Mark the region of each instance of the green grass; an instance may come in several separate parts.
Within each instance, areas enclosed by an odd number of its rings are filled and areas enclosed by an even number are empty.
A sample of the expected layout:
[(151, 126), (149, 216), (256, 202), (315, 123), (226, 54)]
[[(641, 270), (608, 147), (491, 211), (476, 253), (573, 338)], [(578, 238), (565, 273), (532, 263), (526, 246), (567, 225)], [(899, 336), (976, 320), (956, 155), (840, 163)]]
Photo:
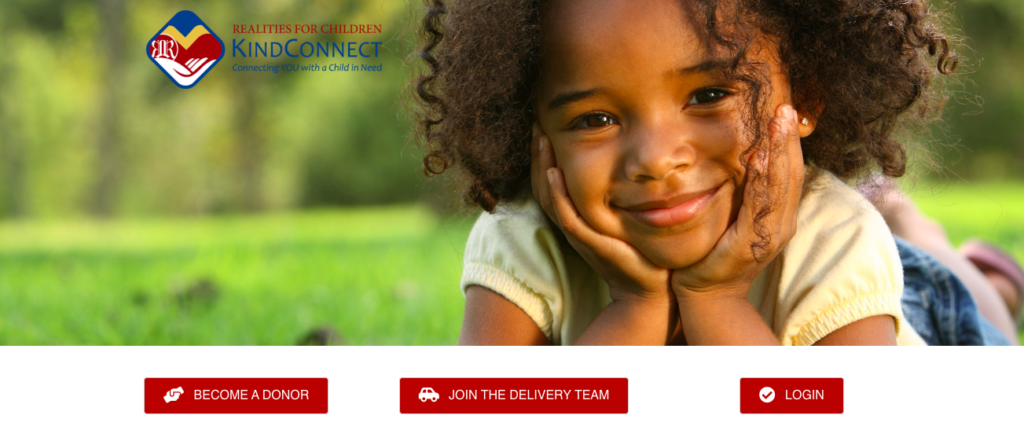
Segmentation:
[[(424, 208), (414, 206), (239, 217), (153, 220), (105, 223), (82, 221), (8, 223), (0, 225), (0, 344), (87, 345), (291, 345), (317, 326), (330, 326), (340, 333), (347, 345), (450, 344), (456, 342), (464, 303), (458, 286), (463, 249), (472, 220), (440, 220)], [(218, 295), (187, 298), (188, 290), (203, 279), (210, 280)]]
[[(473, 219), (441, 219), (419, 205), (230, 217), (97, 221), (83, 220), (0, 222), (0, 344), (117, 345), (291, 345), (317, 326), (328, 326), (340, 332), (346, 344), (361, 345), (453, 344), (457, 338), (464, 302), (458, 287), (462, 253)], [(991, 185), (920, 184), (910, 192), (927, 214), (941, 221), (954, 244), (974, 236), (996, 242), (1024, 260), (1024, 183)], [(211, 282), (217, 296), (185, 296), (202, 279)]]
[(957, 245), (969, 238), (980, 238), (994, 243), (1013, 253), (1019, 259), (1024, 260), (1024, 182), (996, 184), (970, 184), (962, 183), (921, 183), (909, 188), (909, 193), (925, 213), (943, 225), (950, 240)]

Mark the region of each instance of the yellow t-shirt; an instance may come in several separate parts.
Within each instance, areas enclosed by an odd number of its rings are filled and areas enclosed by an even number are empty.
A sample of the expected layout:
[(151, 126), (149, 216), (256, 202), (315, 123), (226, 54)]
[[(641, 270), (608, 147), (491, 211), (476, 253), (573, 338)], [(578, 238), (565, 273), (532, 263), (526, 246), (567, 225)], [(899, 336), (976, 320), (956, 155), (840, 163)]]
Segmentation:
[[(905, 322), (901, 308), (903, 285), (902, 266), (894, 240), (882, 217), (872, 205), (857, 192), (826, 171), (808, 169), (806, 189), (799, 206), (797, 231), (782, 253), (766, 266), (751, 285), (748, 298), (783, 345), (811, 345), (833, 331), (861, 319), (882, 314), (890, 315), (896, 320), (897, 340), (900, 345), (925, 345), (924, 341)], [(530, 316), (553, 344), (571, 346), (610, 301), (607, 285), (575, 251), (549, 220), (537, 202), (530, 198), (501, 205), (495, 214), (483, 213), (474, 225), (466, 247), (461, 285), (464, 292), (468, 286), (479, 285), (504, 296)]]

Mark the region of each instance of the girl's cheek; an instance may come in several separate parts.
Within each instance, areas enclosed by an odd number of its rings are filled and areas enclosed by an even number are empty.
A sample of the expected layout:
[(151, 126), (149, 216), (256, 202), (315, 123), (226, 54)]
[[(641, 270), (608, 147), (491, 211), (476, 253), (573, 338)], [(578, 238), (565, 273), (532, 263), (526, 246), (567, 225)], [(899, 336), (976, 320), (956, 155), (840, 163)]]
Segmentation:
[(583, 208), (587, 207), (600, 199), (599, 194), (604, 191), (600, 182), (602, 174), (600, 164), (593, 162), (589, 162), (579, 156), (569, 156), (568, 160), (563, 162), (561, 167), (565, 176), (567, 189), (571, 197), (578, 208)]
[(718, 126), (703, 126), (699, 130), (704, 136), (698, 139), (695, 148), (702, 157), (724, 165), (735, 174), (741, 176), (746, 173), (741, 157), (746, 146), (742, 141), (740, 133), (732, 126), (716, 125)]
[(593, 226), (597, 229), (608, 233), (615, 227), (609, 221), (614, 220), (611, 212), (606, 204), (606, 199), (615, 172), (614, 167), (615, 161), (614, 156), (601, 147), (591, 146), (583, 149), (556, 151), (558, 163), (564, 174), (568, 193), (580, 214)]

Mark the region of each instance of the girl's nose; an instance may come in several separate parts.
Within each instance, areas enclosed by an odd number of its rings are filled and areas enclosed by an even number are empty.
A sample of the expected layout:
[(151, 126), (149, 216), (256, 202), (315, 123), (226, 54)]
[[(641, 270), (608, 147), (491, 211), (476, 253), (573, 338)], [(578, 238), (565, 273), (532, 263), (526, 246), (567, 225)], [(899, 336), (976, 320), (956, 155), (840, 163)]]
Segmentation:
[(638, 182), (650, 180), (663, 180), (675, 173), (685, 171), (693, 162), (696, 156), (693, 145), (686, 140), (687, 136), (676, 127), (672, 126), (662, 126), (662, 128), (637, 129), (633, 137), (626, 141), (625, 172), (628, 179)]

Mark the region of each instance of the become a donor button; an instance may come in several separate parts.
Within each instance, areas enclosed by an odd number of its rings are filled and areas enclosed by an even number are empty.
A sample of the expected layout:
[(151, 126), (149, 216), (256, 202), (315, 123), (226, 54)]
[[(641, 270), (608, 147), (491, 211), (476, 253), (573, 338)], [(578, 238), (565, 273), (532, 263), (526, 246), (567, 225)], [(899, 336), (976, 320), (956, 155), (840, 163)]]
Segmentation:
[(259, 413), (326, 414), (328, 410), (327, 395), (328, 383), (326, 378), (145, 378), (145, 413), (150, 414), (241, 413)]
[(744, 414), (771, 413), (789, 413), (794, 414), (817, 413), (831, 413), (836, 414), (843, 413), (843, 379), (839, 378), (742, 378), (740, 385), (740, 411)]
[(628, 380), (624, 378), (401, 378), (400, 383), (400, 412), (404, 414), (429, 413), (476, 413), (499, 414), (534, 413), (628, 413)]

